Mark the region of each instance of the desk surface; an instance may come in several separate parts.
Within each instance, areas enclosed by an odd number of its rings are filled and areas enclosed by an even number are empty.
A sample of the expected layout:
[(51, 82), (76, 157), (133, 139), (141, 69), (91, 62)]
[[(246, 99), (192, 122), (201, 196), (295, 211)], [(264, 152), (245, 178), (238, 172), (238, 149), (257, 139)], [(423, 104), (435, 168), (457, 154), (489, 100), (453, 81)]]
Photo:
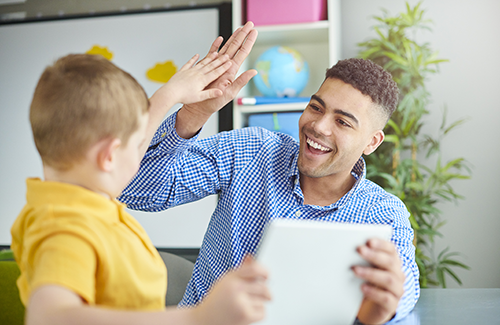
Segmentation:
[(455, 325), (466, 324), (500, 324), (500, 289), (422, 289), (420, 298), (413, 312), (404, 319), (396, 323), (398, 325), (441, 325), (451, 324)]

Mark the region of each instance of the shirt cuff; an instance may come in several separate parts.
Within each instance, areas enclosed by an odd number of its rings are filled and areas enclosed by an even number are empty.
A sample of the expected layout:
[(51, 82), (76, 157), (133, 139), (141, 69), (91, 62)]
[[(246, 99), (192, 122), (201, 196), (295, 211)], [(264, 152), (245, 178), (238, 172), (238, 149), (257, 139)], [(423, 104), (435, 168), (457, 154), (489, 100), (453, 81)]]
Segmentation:
[(189, 139), (185, 139), (179, 136), (175, 128), (177, 113), (177, 111), (172, 114), (163, 120), (152, 139), (149, 146), (148, 151), (146, 154), (146, 157), (150, 151), (156, 151), (156, 149), (160, 149), (161, 151), (169, 153), (180, 150), (183, 150), (197, 140), (199, 135), (200, 131)]

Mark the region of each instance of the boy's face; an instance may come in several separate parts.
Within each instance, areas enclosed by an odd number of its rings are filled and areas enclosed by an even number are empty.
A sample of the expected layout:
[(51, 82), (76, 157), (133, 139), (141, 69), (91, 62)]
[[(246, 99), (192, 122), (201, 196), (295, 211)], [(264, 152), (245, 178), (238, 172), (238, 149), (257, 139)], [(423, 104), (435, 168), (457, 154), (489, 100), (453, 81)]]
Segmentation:
[(146, 127), (148, 122), (149, 114), (141, 114), (139, 121), (139, 128), (130, 137), (126, 145), (127, 146), (121, 146), (117, 149), (116, 156), (116, 170), (114, 171), (116, 183), (115, 184), (115, 189), (118, 193), (113, 193), (114, 197), (118, 196), (121, 192), (135, 175), (139, 169), (140, 163), (143, 157), (143, 154), (140, 148), (146, 139)]

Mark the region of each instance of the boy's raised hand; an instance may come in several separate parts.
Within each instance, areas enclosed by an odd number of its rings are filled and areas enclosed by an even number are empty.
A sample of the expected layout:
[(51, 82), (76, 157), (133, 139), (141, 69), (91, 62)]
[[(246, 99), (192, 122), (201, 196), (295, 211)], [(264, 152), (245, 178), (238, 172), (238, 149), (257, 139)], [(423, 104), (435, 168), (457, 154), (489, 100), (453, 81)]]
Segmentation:
[(229, 55), (224, 55), (218, 56), (217, 53), (211, 53), (195, 64), (199, 57), (198, 54), (192, 57), (168, 82), (165, 86), (168, 90), (168, 95), (176, 99), (177, 103), (187, 104), (194, 103), (217, 97), (222, 96), (223, 92), (219, 89), (215, 88), (208, 89), (207, 86), (227, 71), (231, 67), (232, 63), (229, 59)]
[(242, 264), (239, 268), (228, 273), (218, 281), (210, 291), (207, 296), (197, 308), (196, 311), (200, 324), (215, 325), (244, 325), (256, 322), (262, 320), (265, 315), (265, 303), (271, 299), (271, 297), (265, 282), (267, 278), (267, 272), (263, 266), (259, 264), (250, 256), (246, 256)]

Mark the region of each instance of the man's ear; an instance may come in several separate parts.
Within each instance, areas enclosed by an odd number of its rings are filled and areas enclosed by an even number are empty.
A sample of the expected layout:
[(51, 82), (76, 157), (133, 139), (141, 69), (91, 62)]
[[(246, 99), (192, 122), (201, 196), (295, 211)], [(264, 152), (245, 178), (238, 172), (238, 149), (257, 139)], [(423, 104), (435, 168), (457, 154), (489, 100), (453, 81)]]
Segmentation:
[(385, 135), (383, 131), (381, 130), (377, 130), (373, 135), (370, 142), (366, 147), (363, 152), (366, 155), (368, 155), (375, 151), (380, 145), (383, 141), (385, 137)]
[(116, 157), (116, 152), (118, 148), (119, 148), (121, 144), (121, 140), (117, 138), (109, 139), (102, 140), (102, 143), (100, 143), (97, 154), (97, 162), (98, 168), (105, 172), (109, 172), (113, 170), (115, 165)]

